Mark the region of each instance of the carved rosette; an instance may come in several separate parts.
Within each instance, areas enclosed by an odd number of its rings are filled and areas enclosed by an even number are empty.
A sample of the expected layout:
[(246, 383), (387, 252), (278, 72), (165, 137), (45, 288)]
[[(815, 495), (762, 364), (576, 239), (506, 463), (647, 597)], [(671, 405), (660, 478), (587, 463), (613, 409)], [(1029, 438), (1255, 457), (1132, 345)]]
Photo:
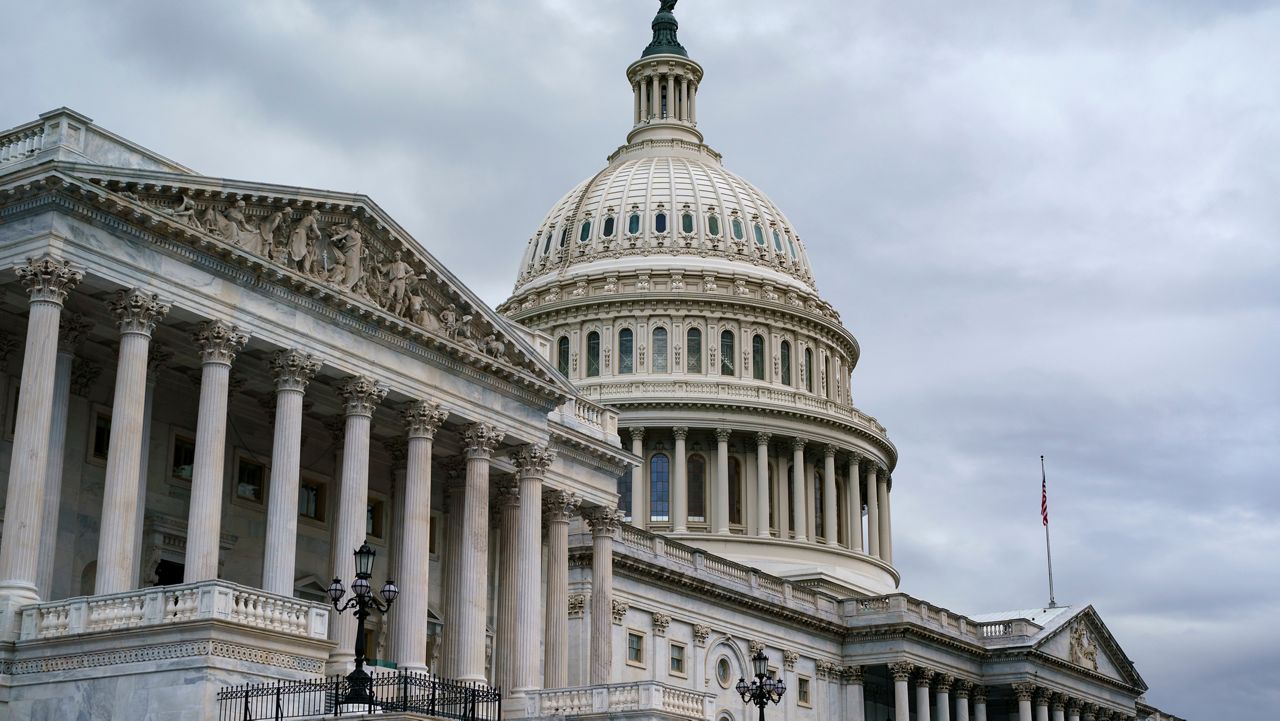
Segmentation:
[(347, 379), (339, 390), (344, 402), (344, 412), (346, 416), (362, 415), (367, 416), (372, 416), (374, 410), (386, 396), (389, 389), (375, 379), (367, 376), (354, 376)]
[(592, 532), (593, 537), (606, 536), (611, 536), (621, 527), (623, 515), (619, 509), (600, 506), (593, 506), (583, 510), (582, 515), (587, 522)]
[(26, 258), (26, 265), (17, 267), (16, 272), (22, 285), (27, 289), (31, 302), (44, 302), (62, 305), (68, 294), (83, 278), (83, 272), (73, 267), (69, 261), (46, 255), (39, 258)]
[(681, 426), (677, 426), (672, 428), (673, 435), (676, 440), (683, 440), (687, 439), (689, 428)]
[(1030, 701), (1035, 693), (1036, 689), (1035, 684), (1023, 682), (1013, 684), (1012, 687), (1016, 697), (1020, 701)]
[(517, 476), (522, 479), (540, 479), (544, 477), (556, 458), (555, 452), (540, 444), (527, 444), (515, 450), (509, 456), (517, 470)]
[(671, 621), (672, 617), (668, 614), (660, 612), (653, 612), (652, 617), (652, 624), (655, 636), (661, 637), (665, 637)]
[(402, 416), (408, 438), (425, 438), (431, 441), (437, 431), (449, 415), (448, 411), (442, 409), (438, 404), (423, 400), (417, 400), (409, 403), (402, 411)]
[(60, 351), (70, 353), (75, 353), (92, 327), (92, 323), (86, 321), (80, 313), (70, 313), (62, 316), (60, 322), (59, 335)]
[(118, 291), (116, 297), (109, 304), (109, 311), (116, 319), (121, 334), (138, 334), (150, 336), (158, 322), (165, 317), (171, 308), (169, 304), (160, 301), (158, 295), (135, 288)]
[(922, 688), (929, 688), (936, 671), (922, 667), (917, 667), (915, 682), (917, 687)]
[(270, 364), (277, 391), (292, 391), (303, 392), (310, 381), (321, 368), (322, 363), (311, 355), (296, 349), (276, 351)]
[(249, 335), (241, 333), (236, 325), (220, 320), (201, 322), (192, 338), (201, 353), (202, 363), (207, 364), (230, 365), (249, 339)]
[(545, 494), (543, 500), (543, 519), (548, 522), (560, 522), (567, 523), (577, 510), (581, 502), (578, 496), (570, 492), (556, 489)]
[(477, 459), (487, 459), (491, 458), (495, 449), (505, 434), (497, 426), (482, 422), (470, 424), (463, 433), (466, 457), (468, 460)]
[(572, 594), (568, 597), (567, 608), (567, 613), (569, 618), (579, 618), (583, 616), (586, 604), (586, 598), (585, 594)]
[(784, 669), (789, 671), (794, 670), (796, 664), (799, 658), (799, 654), (795, 651), (789, 650), (783, 650), (783, 663)]
[(942, 673), (937, 676), (936, 686), (936, 690), (941, 693), (950, 693), (952, 687), (956, 680), (952, 674)]
[(711, 632), (710, 626), (703, 624), (695, 624), (693, 627), (693, 638), (696, 644), (700, 647), (705, 647)]
[(622, 625), (626, 615), (630, 608), (627, 602), (616, 599), (612, 599), (612, 620), (615, 625)]
[(728, 442), (732, 432), (730, 428), (716, 428), (714, 432), (718, 442)]
[(913, 663), (905, 662), (897, 662), (889, 664), (890, 671), (895, 681), (905, 681), (909, 680), (914, 669)]

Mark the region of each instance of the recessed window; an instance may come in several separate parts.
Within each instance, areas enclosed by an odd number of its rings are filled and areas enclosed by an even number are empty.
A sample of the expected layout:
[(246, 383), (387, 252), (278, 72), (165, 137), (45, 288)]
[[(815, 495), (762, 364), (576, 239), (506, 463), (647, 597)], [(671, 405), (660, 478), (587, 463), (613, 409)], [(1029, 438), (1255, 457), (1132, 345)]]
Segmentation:
[(650, 490), (650, 521), (664, 522), (669, 520), (669, 480), (670, 462), (668, 456), (663, 453), (657, 453), (652, 456), (649, 462), (650, 480), (649, 486)]
[(194, 461), (195, 442), (192, 436), (176, 433), (172, 437), (170, 460), (170, 477), (175, 480), (191, 483)]
[(734, 217), (731, 223), (734, 239), (741, 241), (744, 237), (744, 229), (743, 224), (740, 218)]
[(667, 216), (665, 212), (660, 212), (655, 215), (655, 232), (659, 233), (663, 233), (667, 231)]
[(559, 247), (564, 248), (567, 244), (568, 239), (570, 230), (567, 224), (562, 230), (560, 237), (559, 243)]
[(591, 224), (590, 220), (586, 220), (581, 224), (579, 236), (579, 243), (586, 243), (590, 238)]
[(634, 372), (634, 334), (632, 330), (628, 328), (624, 328), (619, 331), (618, 338), (618, 370), (619, 374), (630, 374)]
[(719, 237), (721, 232), (720, 227), (720, 220), (716, 214), (710, 214), (707, 218), (707, 226), (709, 235)]
[(653, 359), (653, 372), (658, 373), (665, 373), (669, 371), (668, 360), (668, 331), (664, 328), (659, 327), (654, 329), (653, 334), (653, 345), (652, 349)]
[(610, 215), (606, 217), (603, 226), (602, 233), (604, 237), (613, 237), (615, 230), (615, 226), (616, 224), (614, 216)]
[(702, 373), (702, 333), (700, 329), (696, 328), (692, 328), (687, 331), (686, 345), (687, 357), (686, 370), (690, 373)]
[(766, 243), (762, 226), (758, 223), (754, 225), (755, 242), (759, 246), (764, 247)]
[(263, 505), (265, 501), (266, 491), (267, 469), (266, 465), (245, 455), (239, 455), (237, 459), (236, 472), (236, 482), (234, 494), (236, 499), (255, 505)]
[(111, 428), (111, 414), (109, 410), (97, 409), (94, 413), (91, 429), (90, 459), (97, 461), (105, 462), (108, 457)]
[(619, 495), (619, 502), (618, 507), (623, 512), (625, 520), (629, 522), (632, 517), (632, 484), (631, 469), (626, 469), (619, 474), (617, 485), (617, 491)]
[(733, 376), (735, 373), (735, 338), (733, 332), (729, 330), (725, 330), (721, 332), (720, 345), (720, 374), (726, 376)]
[(737, 457), (731, 455), (728, 459), (728, 494), (729, 520), (730, 524), (740, 525), (744, 523), (741, 487), (741, 477), (740, 464)]
[(781, 238), (780, 234), (775, 227), (772, 232), (775, 250), (780, 253), (783, 249)]
[(694, 218), (692, 213), (686, 212), (681, 215), (681, 229), (683, 233), (690, 234), (694, 232)]
[(752, 341), (752, 374), (754, 379), (759, 380), (764, 380), (765, 374), (765, 361), (764, 340), (763, 336), (759, 334), (754, 334)]
[(644, 634), (633, 632), (628, 632), (627, 643), (627, 663), (631, 665), (643, 667), (645, 662), (644, 649)]
[(796, 694), (797, 702), (800, 706), (809, 707), (812, 705), (812, 692), (810, 679), (802, 676), (797, 679), (797, 692)]
[(557, 367), (560, 373), (567, 377), (569, 373), (570, 353), (570, 341), (567, 336), (563, 336), (558, 340), (557, 347)]
[(302, 479), (299, 485), (298, 512), (300, 517), (321, 523), (325, 523), (326, 515), (326, 487), (324, 483), (314, 480)]
[(732, 668), (730, 660), (727, 656), (721, 656), (716, 663), (716, 674), (717, 682), (725, 689), (730, 688), (732, 681)]
[(598, 377), (600, 374), (600, 333), (593, 331), (587, 335), (587, 377)]
[(634, 235), (640, 233), (641, 216), (637, 213), (633, 213), (629, 216), (628, 223), (628, 233)]
[(791, 346), (789, 342), (784, 340), (780, 345), (781, 382), (785, 385), (791, 385)]
[(370, 498), (367, 505), (366, 522), (366, 535), (373, 538), (380, 539), (385, 538), (385, 504), (382, 499), (374, 498)]
[(694, 454), (689, 456), (686, 463), (688, 500), (688, 521), (706, 522), (706, 459), (700, 454)]
[(804, 369), (806, 384), (806, 388), (808, 392), (812, 393), (814, 389), (813, 358), (812, 350), (805, 347), (804, 356)]
[(669, 648), (669, 670), (671, 675), (681, 677), (687, 677), (686, 664), (686, 648), (684, 644), (675, 642), (671, 642)]
[(546, 256), (549, 252), (550, 245), (553, 237), (553, 232), (550, 229), (546, 234), (542, 250), (542, 255)]
[(797, 257), (796, 247), (792, 238), (789, 233), (787, 236), (787, 244), (789, 248), (790, 254), (793, 259)]

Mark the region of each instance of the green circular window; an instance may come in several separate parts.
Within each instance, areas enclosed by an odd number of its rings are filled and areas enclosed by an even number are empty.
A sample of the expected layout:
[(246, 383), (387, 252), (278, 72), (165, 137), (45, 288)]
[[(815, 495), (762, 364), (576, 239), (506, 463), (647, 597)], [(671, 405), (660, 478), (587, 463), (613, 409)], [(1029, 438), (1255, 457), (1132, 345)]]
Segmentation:
[(716, 663), (716, 677), (719, 684), (724, 688), (730, 688), (732, 681), (732, 669), (730, 659), (726, 656), (721, 656)]

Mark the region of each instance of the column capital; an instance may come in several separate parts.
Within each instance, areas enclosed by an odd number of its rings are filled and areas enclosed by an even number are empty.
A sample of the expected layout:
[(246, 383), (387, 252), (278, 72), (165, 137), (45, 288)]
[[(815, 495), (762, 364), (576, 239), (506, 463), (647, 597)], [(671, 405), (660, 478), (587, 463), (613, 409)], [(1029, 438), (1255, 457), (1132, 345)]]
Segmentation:
[(676, 440), (683, 440), (687, 439), (689, 428), (684, 426), (677, 426), (672, 428), (673, 435)]
[(477, 459), (490, 459), (497, 446), (506, 434), (495, 425), (481, 422), (477, 422), (467, 426), (463, 434), (466, 456), (468, 460)]
[(975, 683), (972, 687), (971, 695), (975, 702), (976, 703), (985, 703), (989, 694), (989, 690), (987, 686)]
[(917, 687), (926, 688), (930, 687), (935, 673), (932, 669), (921, 667), (917, 667), (917, 671), (915, 681)]
[(1065, 694), (1058, 692), (1053, 692), (1050, 697), (1050, 701), (1052, 708), (1059, 711), (1064, 710), (1066, 706), (1067, 698)]
[(1075, 712), (1079, 712), (1083, 705), (1083, 702), (1079, 699), (1072, 697), (1068, 697), (1066, 700), (1066, 708), (1070, 711)]
[(958, 699), (964, 699), (969, 697), (974, 685), (971, 681), (964, 679), (956, 679), (954, 683), (953, 692), (954, 696)]
[(799, 655), (796, 651), (788, 649), (783, 649), (782, 653), (783, 657), (783, 665), (784, 669), (790, 671), (794, 670), (795, 666), (799, 659)]
[(853, 666), (846, 666), (842, 668), (840, 672), (843, 679), (846, 683), (854, 685), (862, 685), (864, 681), (864, 671), (863, 667), (859, 665)]
[(367, 376), (353, 376), (346, 379), (340, 389), (340, 393), (344, 401), (344, 415), (349, 416), (372, 416), (374, 409), (385, 398), (389, 389), (375, 379)]
[(440, 405), (426, 400), (416, 400), (410, 402), (402, 409), (401, 413), (408, 438), (424, 438), (432, 441), (436, 432), (449, 415), (448, 411), (441, 409)]
[(1052, 692), (1048, 689), (1041, 687), (1037, 687), (1034, 697), (1034, 701), (1036, 705), (1048, 706), (1051, 700)]
[(645, 428), (642, 426), (633, 426), (628, 428), (632, 442), (641, 441), (642, 443), (645, 433)]
[(791, 442), (792, 450), (795, 451), (803, 451), (808, 441), (806, 439), (799, 437), (794, 437)]
[(173, 351), (152, 342), (148, 347), (147, 376), (149, 380), (153, 380), (160, 369), (168, 366), (174, 355)]
[(1013, 691), (1017, 699), (1020, 701), (1026, 700), (1027, 701), (1031, 700), (1037, 687), (1032, 683), (1022, 682), (1012, 684)]
[(727, 442), (730, 438), (732, 431), (728, 428), (716, 428), (714, 432), (718, 442)]
[(320, 369), (322, 364), (311, 355), (296, 349), (278, 350), (274, 355), (270, 364), (275, 384), (276, 391), (304, 391), (310, 381)]
[(150, 336), (158, 322), (166, 316), (172, 306), (159, 300), (158, 295), (135, 288), (118, 290), (115, 298), (109, 304), (109, 310), (116, 319), (119, 330), (124, 334), (132, 333)]
[(517, 469), (517, 476), (522, 479), (542, 479), (556, 459), (556, 453), (541, 444), (526, 444), (513, 451), (509, 456)]
[(27, 289), (30, 302), (46, 302), (62, 305), (67, 295), (83, 279), (83, 272), (73, 267), (70, 262), (50, 255), (45, 255), (39, 258), (26, 258), (26, 266), (19, 266), (15, 269), (21, 283)]
[(73, 360), (70, 388), (72, 394), (84, 397), (88, 396), (103, 369), (101, 364), (79, 357)]
[(949, 693), (955, 681), (955, 677), (953, 675), (945, 673), (941, 673), (937, 675), (936, 690), (941, 693)]
[(865, 456), (857, 450), (851, 450), (848, 454), (848, 460), (851, 465), (860, 465)]
[(770, 442), (773, 434), (766, 432), (757, 432), (755, 435), (757, 446), (767, 446)]
[(548, 522), (568, 522), (579, 506), (581, 501), (577, 495), (567, 491), (557, 489), (553, 489), (543, 495), (543, 518)]
[(618, 509), (601, 506), (594, 506), (582, 510), (582, 515), (590, 527), (593, 537), (610, 536), (622, 526), (622, 514)]
[(68, 313), (62, 315), (60, 319), (59, 332), (60, 352), (75, 353), (92, 327), (92, 323), (86, 321), (80, 313)]
[[(520, 497), (519, 488), (515, 481), (505, 480), (497, 485), (495, 505), (500, 509), (507, 508), (518, 508), (520, 505)], [(496, 523), (500, 520), (496, 517), (491, 519)]]
[(408, 453), (408, 448), (406, 439), (399, 436), (391, 436), (379, 439), (380, 442), (391, 458), (393, 468), (403, 470), (403, 464), (407, 461)]
[(874, 465), (878, 477), (884, 479), (887, 483), (889, 471), (886, 466), (879, 464)]
[(231, 365), (237, 354), (249, 340), (249, 336), (239, 332), (239, 328), (235, 325), (219, 319), (201, 322), (192, 337), (200, 351), (203, 364)]
[(915, 667), (909, 662), (902, 661), (888, 664), (889, 670), (895, 681), (908, 681)]
[(1084, 703), (1081, 705), (1082, 719), (1084, 721), (1096, 721), (1099, 708), (1096, 704), (1090, 703)]

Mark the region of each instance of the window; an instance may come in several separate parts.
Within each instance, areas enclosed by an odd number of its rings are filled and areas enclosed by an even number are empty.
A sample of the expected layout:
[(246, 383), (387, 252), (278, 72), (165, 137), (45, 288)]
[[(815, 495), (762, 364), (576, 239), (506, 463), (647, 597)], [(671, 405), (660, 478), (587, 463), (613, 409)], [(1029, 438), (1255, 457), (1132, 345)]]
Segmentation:
[(728, 460), (728, 493), (729, 523), (740, 525), (744, 523), (742, 501), (740, 464), (737, 456), (730, 456)]
[(826, 396), (831, 399), (834, 395), (834, 391), (830, 376), (831, 370), (830, 356), (824, 358), (823, 365), (822, 385), (826, 390)]
[(789, 503), (788, 511), (789, 523), (789, 533), (790, 537), (795, 537), (797, 531), (802, 521), (798, 519), (798, 509), (794, 504), (790, 504), (790, 500), (795, 498), (795, 485), (794, 464), (788, 464), (786, 472), (786, 498)]
[(587, 377), (596, 377), (600, 375), (600, 333), (593, 331), (587, 335), (587, 364), (586, 373)]
[(687, 472), (688, 514), (688, 521), (706, 522), (706, 504), (705, 500), (706, 482), (706, 460), (701, 454), (692, 454), (687, 458), (686, 465)]
[(579, 243), (585, 243), (590, 239), (591, 221), (586, 219), (581, 225), (579, 236)]
[(734, 239), (741, 241), (744, 237), (744, 231), (743, 224), (740, 218), (734, 217), (731, 222)]
[(790, 255), (793, 259), (797, 257), (796, 247), (790, 234), (787, 234), (787, 244), (789, 249)]
[(716, 663), (715, 671), (717, 681), (722, 688), (729, 689), (733, 682), (733, 678), (731, 662), (727, 656), (721, 656)]
[(772, 234), (775, 250), (780, 253), (783, 251), (783, 248), (780, 234), (776, 228), (772, 228)]
[(811, 682), (809, 678), (801, 676), (797, 680), (797, 691), (796, 696), (798, 705), (806, 707), (810, 707), (812, 703)]
[(559, 247), (563, 248), (567, 245), (570, 229), (567, 224), (563, 228), (561, 234), (559, 242)]
[(190, 483), (192, 479), (195, 445), (193, 437), (175, 432), (172, 437), (170, 457), (170, 477), (175, 480)]
[(570, 341), (567, 336), (563, 336), (558, 340), (557, 347), (557, 367), (560, 373), (567, 377), (569, 373), (570, 357)]
[(640, 233), (640, 228), (641, 218), (639, 214), (634, 212), (629, 216), (628, 223), (628, 233), (633, 235)]
[(669, 671), (671, 675), (681, 677), (687, 677), (686, 666), (686, 649), (685, 645), (677, 642), (671, 642), (669, 646)]
[(111, 412), (106, 409), (95, 409), (91, 426), (90, 461), (105, 462), (108, 457), (111, 428)]
[(632, 330), (628, 328), (624, 328), (619, 331), (618, 338), (618, 374), (630, 374), (634, 372), (634, 335)]
[(754, 226), (754, 231), (755, 241), (758, 246), (763, 247), (766, 245), (763, 229), (761, 225), (757, 223)]
[(759, 334), (754, 334), (752, 341), (752, 370), (753, 378), (757, 380), (764, 380), (765, 376), (765, 363), (764, 340), (763, 336)]
[(694, 218), (691, 212), (684, 212), (681, 217), (681, 229), (683, 233), (690, 234), (694, 232)]
[(542, 250), (542, 253), (544, 256), (549, 253), (549, 249), (553, 235), (553, 231), (548, 230), (544, 243)]
[(381, 539), (385, 538), (385, 503), (382, 499), (370, 497), (367, 504), (366, 523), (366, 535), (376, 539)]
[(686, 366), (687, 373), (702, 373), (702, 333), (700, 329), (696, 328), (692, 328), (687, 331), (686, 346), (687, 359)]
[(630, 521), (632, 517), (632, 482), (631, 469), (626, 469), (619, 476), (617, 484), (617, 489), (620, 498), (619, 503), (619, 509), (622, 510), (626, 520)]
[(708, 234), (715, 237), (720, 236), (720, 222), (718, 217), (715, 213), (708, 215), (707, 222)]
[(324, 483), (308, 479), (302, 479), (299, 486), (298, 509), (299, 516), (323, 524), (326, 518), (326, 488)]
[(667, 216), (665, 212), (658, 212), (655, 216), (655, 232), (659, 233), (663, 233), (667, 231)]
[(825, 496), (822, 473), (815, 471), (813, 481), (813, 501), (814, 517), (815, 521), (814, 526), (814, 536), (823, 534), (825, 516), (824, 511)]
[(653, 335), (652, 353), (653, 371), (656, 373), (665, 373), (669, 371), (668, 360), (668, 331), (664, 328), (654, 328)]
[(615, 220), (614, 216), (610, 215), (606, 217), (603, 226), (602, 235), (605, 237), (613, 237), (615, 230)]
[(791, 385), (791, 347), (789, 342), (784, 340), (781, 344), (780, 349), (781, 380), (784, 385)]
[(732, 331), (726, 330), (721, 332), (720, 343), (720, 375), (731, 376), (735, 375), (735, 339)]
[(664, 522), (669, 520), (669, 496), (670, 462), (668, 456), (662, 453), (658, 453), (651, 457), (649, 464), (650, 476), (650, 503), (650, 520)]
[(630, 665), (643, 667), (645, 662), (644, 655), (644, 635), (636, 632), (628, 632), (627, 641), (627, 664)]
[(255, 505), (265, 505), (267, 469), (264, 464), (242, 454), (238, 454), (236, 465), (236, 483), (234, 491), (234, 498)]
[(806, 389), (812, 393), (814, 389), (813, 366), (813, 355), (811, 349), (806, 348), (804, 352), (804, 372), (806, 383)]

